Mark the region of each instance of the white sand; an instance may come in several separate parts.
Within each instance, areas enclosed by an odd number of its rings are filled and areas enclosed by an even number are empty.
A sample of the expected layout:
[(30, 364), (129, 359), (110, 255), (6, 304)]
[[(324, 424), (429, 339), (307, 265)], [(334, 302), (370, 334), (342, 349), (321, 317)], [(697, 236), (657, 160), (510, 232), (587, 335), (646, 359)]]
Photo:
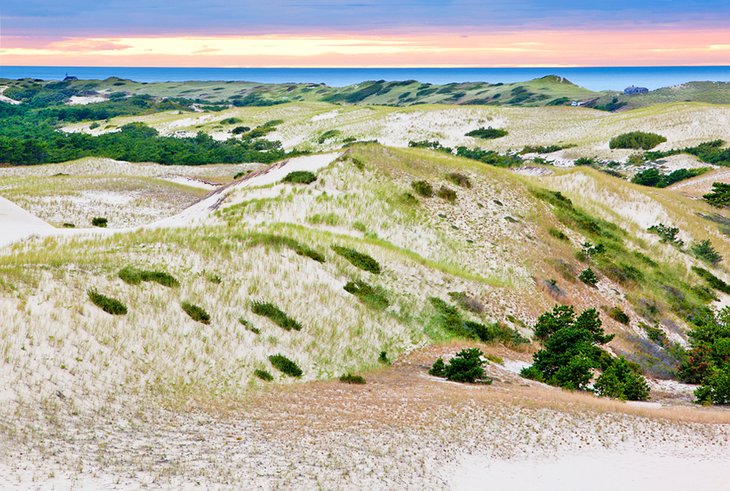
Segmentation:
[(103, 102), (107, 100), (107, 98), (101, 95), (94, 95), (90, 96), (72, 96), (67, 103), (69, 105), (85, 105), (87, 104)]
[(689, 489), (730, 490), (730, 471), (728, 455), (705, 455), (701, 452), (682, 451), (682, 455), (672, 455), (636, 450), (607, 449), (600, 451), (590, 451), (585, 453), (564, 455), (554, 458), (499, 460), (470, 455), (462, 458), (450, 480), (450, 488), (456, 490), (493, 489), (559, 491), (594, 491), (639, 490), (685, 491)]

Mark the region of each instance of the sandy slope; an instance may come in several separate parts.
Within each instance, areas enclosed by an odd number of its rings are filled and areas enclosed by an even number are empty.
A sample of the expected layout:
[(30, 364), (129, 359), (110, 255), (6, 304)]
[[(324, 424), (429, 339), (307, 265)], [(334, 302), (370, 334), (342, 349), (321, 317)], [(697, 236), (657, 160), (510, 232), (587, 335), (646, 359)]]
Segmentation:
[[(325, 154), (299, 157), (280, 162), (248, 175), (241, 180), (216, 190), (203, 199), (178, 214), (138, 228), (179, 227), (198, 223), (213, 210), (217, 209), (230, 192), (238, 188), (269, 185), (279, 181), (290, 172), (300, 170), (316, 171), (328, 165), (338, 157), (338, 152)], [(0, 197), (0, 247), (33, 237), (93, 235), (109, 235), (115, 233), (135, 231), (137, 228), (107, 229), (94, 228), (60, 229), (52, 226), (4, 198)]]

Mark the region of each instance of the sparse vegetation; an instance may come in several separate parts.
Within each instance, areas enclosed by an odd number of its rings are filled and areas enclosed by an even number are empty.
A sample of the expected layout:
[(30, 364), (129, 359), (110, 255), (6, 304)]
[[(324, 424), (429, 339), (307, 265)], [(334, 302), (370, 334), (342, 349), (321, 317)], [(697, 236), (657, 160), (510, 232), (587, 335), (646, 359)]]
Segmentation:
[(280, 235), (272, 234), (252, 234), (246, 238), (251, 246), (259, 246), (259, 245), (275, 247), (285, 247), (293, 251), (298, 255), (307, 257), (321, 263), (325, 262), (325, 257), (317, 251), (299, 242), (292, 238)]
[(414, 191), (419, 195), (425, 197), (430, 197), (434, 195), (433, 187), (426, 181), (414, 181), (411, 185)]
[(454, 172), (449, 174), (445, 177), (454, 184), (463, 188), (471, 188), (472, 186), (471, 180), (465, 174), (459, 173)]
[(182, 302), (181, 306), (183, 310), (189, 317), (195, 321), (205, 324), (209, 324), (211, 319), (209, 314), (201, 307), (197, 305), (187, 302)]
[(709, 240), (704, 240), (691, 245), (690, 249), (694, 256), (703, 261), (714, 266), (720, 263), (723, 259), (719, 252), (714, 248)]
[(339, 378), (339, 381), (344, 383), (351, 384), (361, 385), (366, 383), (365, 378), (359, 375), (355, 375), (348, 373), (346, 373)]
[(457, 199), (457, 192), (445, 186), (441, 186), (436, 193), (437, 196), (451, 203), (455, 203)]
[(390, 304), (390, 303), (383, 289), (372, 286), (363, 281), (358, 280), (356, 281), (348, 281), (344, 287), (344, 290), (354, 295), (364, 304), (376, 310), (385, 310)]
[(629, 325), (630, 320), (629, 316), (619, 307), (614, 306), (614, 307), (609, 308), (607, 312), (610, 317), (620, 323), (625, 325)]
[(299, 366), (294, 362), (285, 356), (281, 354), (271, 355), (268, 358), (271, 364), (278, 370), (284, 374), (293, 377), (298, 378), (302, 376), (303, 372)]
[(113, 315), (126, 315), (128, 311), (126, 306), (119, 300), (101, 294), (94, 289), (90, 289), (87, 293), (92, 303), (107, 313)]

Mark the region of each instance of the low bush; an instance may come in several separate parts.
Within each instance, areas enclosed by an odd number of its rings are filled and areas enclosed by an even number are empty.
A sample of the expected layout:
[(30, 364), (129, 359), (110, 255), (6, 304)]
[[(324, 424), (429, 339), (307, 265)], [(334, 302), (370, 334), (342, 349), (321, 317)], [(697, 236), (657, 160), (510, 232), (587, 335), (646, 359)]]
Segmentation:
[(343, 375), (339, 378), (340, 383), (341, 382), (351, 384), (365, 384), (366, 382), (365, 378), (359, 375), (355, 375), (348, 373)]
[(612, 149), (635, 149), (650, 150), (658, 145), (667, 141), (667, 139), (661, 135), (647, 132), (636, 131), (619, 135), (611, 139), (608, 146)]
[(126, 283), (132, 285), (138, 285), (144, 282), (155, 282), (163, 286), (175, 288), (179, 286), (178, 280), (167, 272), (159, 271), (139, 270), (129, 266), (127, 266), (119, 271), (118, 276)]
[(446, 363), (441, 358), (437, 359), (429, 371), (430, 375), (441, 377), (451, 381), (457, 382), (472, 383), (477, 382), (489, 384), (493, 381), (486, 375), (483, 366), (486, 362), (481, 351), (477, 348), (468, 348), (460, 351)]
[(338, 137), (341, 133), (339, 130), (332, 129), (324, 132), (319, 136), (317, 141), (320, 145), (324, 143), (328, 140)]
[(674, 227), (667, 226), (662, 223), (658, 223), (649, 227), (647, 230), (652, 233), (658, 235), (663, 243), (669, 243), (676, 246), (681, 248), (684, 244), (682, 240), (677, 237), (679, 230), (678, 228)]
[(626, 325), (630, 324), (630, 318), (621, 308), (616, 306), (617, 307), (611, 307), (607, 312), (610, 317), (620, 323)]
[(608, 397), (624, 400), (639, 401), (643, 401), (648, 399), (650, 389), (644, 377), (639, 373), (638, 368), (634, 366), (624, 358), (620, 357), (612, 362), (597, 379), (594, 385), (594, 389), (599, 396)]
[(181, 306), (184, 312), (192, 319), (198, 322), (205, 324), (210, 324), (210, 315), (202, 308), (194, 304), (187, 302), (182, 302)]
[(579, 274), (578, 279), (584, 283), (590, 286), (594, 286), (598, 283), (598, 279), (594, 272), (591, 268), (586, 268)]
[(479, 138), (484, 139), (494, 139), (506, 136), (508, 134), (507, 130), (489, 127), (485, 128), (483, 127), (466, 133), (466, 136)]
[(709, 240), (705, 240), (693, 244), (690, 249), (695, 257), (712, 265), (718, 265), (723, 259), (719, 252), (714, 248)]
[(455, 202), (457, 198), (457, 193), (453, 190), (445, 186), (441, 186), (436, 193), (437, 196), (451, 203)]
[(285, 356), (280, 354), (275, 355), (270, 355), (268, 358), (272, 365), (278, 370), (286, 375), (298, 378), (302, 376), (303, 372), (297, 364)]
[(285, 183), (299, 184), (303, 184), (307, 185), (312, 183), (317, 180), (316, 175), (311, 172), (307, 171), (293, 171), (286, 175), (281, 181)]
[(730, 206), (730, 183), (714, 182), (712, 184), (712, 192), (703, 195), (703, 198), (711, 205), (715, 207), (721, 208)]
[(375, 259), (368, 255), (357, 251), (353, 249), (340, 246), (333, 245), (332, 248), (336, 253), (346, 259), (354, 266), (365, 271), (375, 274), (379, 274), (381, 272), (381, 268), (379, 264)]
[(295, 320), (291, 318), (285, 313), (272, 303), (259, 301), (253, 301), (251, 305), (251, 309), (254, 314), (266, 317), (279, 326), (288, 331), (293, 330), (300, 331), (302, 328), (301, 324)]
[(274, 377), (268, 371), (260, 369), (256, 369), (254, 372), (254, 376), (264, 381), (273, 381)]
[(276, 247), (286, 247), (293, 251), (298, 255), (308, 257), (318, 262), (323, 263), (325, 262), (325, 257), (317, 251), (289, 237), (272, 234), (253, 234), (249, 237), (250, 245), (253, 246), (262, 245)]
[(420, 181), (415, 181), (411, 183), (412, 189), (419, 195), (425, 197), (430, 197), (434, 195), (433, 187), (427, 181), (419, 180)]
[(569, 239), (567, 235), (563, 232), (559, 230), (554, 228), (550, 228), (548, 231), (549, 234), (554, 237), (558, 239), (563, 241), (567, 241)]
[(247, 329), (255, 334), (260, 334), (260, 329), (256, 328), (251, 322), (246, 319), (242, 317), (240, 318), (239, 319), (239, 323)]
[(344, 286), (344, 290), (354, 295), (363, 303), (369, 307), (379, 310), (385, 310), (390, 304), (384, 292), (381, 288), (373, 287), (365, 282), (358, 280), (354, 281), (350, 281)]
[(116, 299), (102, 295), (92, 288), (87, 293), (90, 301), (105, 312), (112, 315), (126, 315), (128, 311), (126, 306), (120, 301)]
[(106, 228), (108, 224), (108, 219), (103, 217), (93, 217), (91, 221), (92, 226), (98, 227), (101, 228)]
[(730, 285), (721, 279), (717, 277), (709, 271), (699, 267), (693, 266), (692, 269), (695, 273), (706, 281), (708, 285), (717, 290), (730, 295)]
[(461, 187), (466, 188), (471, 188), (472, 186), (471, 180), (465, 175), (460, 173), (450, 173), (445, 177), (454, 184)]
[(723, 367), (710, 373), (710, 375), (706, 377), (701, 386), (695, 390), (696, 402), (704, 405), (714, 404), (719, 405), (730, 405), (730, 362)]
[(386, 351), (381, 351), (377, 360), (381, 363), (385, 365), (390, 365), (391, 363)]

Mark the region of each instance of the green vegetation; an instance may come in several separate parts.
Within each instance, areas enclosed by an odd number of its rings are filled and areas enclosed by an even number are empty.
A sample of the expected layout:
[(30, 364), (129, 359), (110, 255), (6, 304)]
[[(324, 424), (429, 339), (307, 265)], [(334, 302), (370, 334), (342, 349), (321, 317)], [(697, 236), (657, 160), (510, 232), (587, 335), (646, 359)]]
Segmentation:
[(433, 188), (429, 182), (420, 180), (419, 181), (415, 181), (411, 183), (413, 190), (419, 195), (425, 197), (429, 197), (433, 196)]
[(340, 246), (333, 245), (332, 248), (336, 253), (346, 259), (354, 266), (364, 271), (375, 274), (379, 274), (381, 272), (381, 268), (378, 262), (373, 258), (367, 254), (361, 253), (353, 249)]
[(714, 248), (709, 240), (704, 240), (691, 245), (690, 249), (694, 256), (703, 261), (714, 266), (720, 263), (723, 259), (719, 252)]
[(692, 269), (695, 273), (706, 281), (709, 286), (717, 290), (730, 295), (730, 285), (721, 279), (717, 277), (709, 271), (699, 267), (693, 266)]
[(674, 227), (667, 226), (661, 223), (654, 225), (650, 226), (647, 230), (657, 235), (661, 238), (661, 242), (668, 243), (682, 249), (684, 243), (682, 240), (677, 237), (679, 230), (678, 228)]
[(91, 289), (87, 291), (88, 296), (92, 303), (107, 313), (113, 315), (126, 315), (128, 311), (126, 306), (121, 301), (101, 294), (97, 290)]
[(445, 186), (441, 186), (436, 193), (437, 196), (451, 203), (455, 203), (457, 199), (457, 192)]
[(649, 152), (645, 155), (647, 159), (654, 160), (677, 154), (684, 153), (697, 156), (700, 161), (721, 166), (730, 166), (730, 148), (725, 148), (725, 142), (722, 140), (712, 140), (714, 141), (705, 142), (693, 147), (688, 147), (680, 149), (674, 149), (662, 152)]
[(665, 188), (679, 181), (695, 177), (710, 170), (706, 168), (688, 169), (678, 169), (666, 175), (655, 168), (649, 168), (634, 175), (631, 182), (638, 184), (651, 187)]
[(703, 195), (703, 198), (711, 205), (715, 207), (722, 208), (730, 206), (730, 184), (719, 182), (713, 182), (711, 192)]
[(484, 150), (477, 148), (470, 149), (463, 146), (461, 146), (456, 148), (456, 155), (462, 157), (479, 161), (486, 164), (501, 167), (509, 167), (522, 165), (523, 161), (518, 155), (504, 154), (489, 150)]
[(250, 246), (260, 246), (283, 247), (287, 248), (293, 251), (298, 255), (308, 257), (318, 262), (325, 263), (325, 257), (317, 251), (289, 237), (273, 234), (256, 233), (247, 237)]
[(317, 140), (319, 144), (323, 144), (324, 143), (328, 140), (333, 139), (339, 136), (342, 133), (338, 130), (331, 129), (333, 130), (328, 130), (322, 133)]
[[(522, 155), (525, 154), (535, 153), (542, 154), (552, 153), (575, 146), (570, 144), (564, 145), (556, 145), (552, 145), (544, 146), (535, 146), (527, 145), (518, 153)], [(576, 165), (579, 165), (576, 160)]]
[(361, 385), (366, 383), (365, 378), (359, 375), (355, 375), (348, 373), (339, 377), (339, 381), (344, 383), (351, 384), (356, 384)]
[(470, 348), (462, 350), (449, 360), (448, 364), (444, 362), (442, 358), (438, 358), (432, 367), (429, 371), (429, 375), (445, 378), (450, 381), (466, 383), (473, 383), (477, 382), (487, 384), (491, 384), (492, 380), (487, 376), (483, 367), (485, 363), (482, 352), (477, 348)]
[(701, 384), (695, 392), (698, 404), (730, 404), (730, 307), (726, 307), (715, 315), (707, 316), (702, 324), (697, 326), (689, 332), (689, 342), (690, 348), (683, 360), (679, 372), (680, 378), (687, 383)]
[(167, 287), (178, 287), (179, 283), (177, 279), (168, 273), (160, 271), (139, 270), (130, 266), (127, 266), (118, 272), (118, 277), (126, 283), (132, 285), (138, 285), (144, 282), (154, 282)]
[(597, 276), (596, 276), (594, 271), (590, 268), (586, 268), (579, 274), (578, 279), (584, 283), (590, 286), (594, 286), (597, 284), (598, 280)]
[(264, 381), (273, 381), (274, 379), (270, 372), (267, 371), (262, 369), (256, 369), (254, 372), (254, 376)]
[(508, 133), (506, 130), (489, 127), (485, 128), (483, 127), (469, 132), (464, 136), (474, 137), (484, 139), (494, 139), (502, 137), (507, 135)]
[(286, 375), (293, 377), (298, 378), (302, 376), (303, 372), (299, 366), (294, 362), (285, 356), (280, 354), (275, 355), (270, 355), (268, 358), (272, 365), (278, 370)]
[(482, 314), (485, 308), (483, 304), (475, 297), (471, 296), (464, 292), (449, 292), (448, 294), (451, 299), (458, 304), (458, 306), (465, 310), (469, 311), (476, 314)]
[(260, 334), (260, 329), (256, 328), (251, 322), (246, 319), (242, 317), (240, 318), (239, 319), (239, 323), (243, 326), (249, 331), (255, 334)]
[(294, 171), (287, 174), (281, 181), (285, 183), (302, 184), (307, 185), (313, 183), (317, 179), (316, 175), (311, 172), (307, 171)]
[(364, 304), (376, 310), (385, 310), (390, 304), (390, 303), (382, 288), (372, 286), (363, 281), (358, 280), (356, 281), (350, 281), (344, 286), (344, 290), (354, 295)]
[[(533, 365), (522, 370), (524, 377), (572, 390), (588, 390), (593, 377), (593, 369), (601, 369), (605, 375), (597, 389), (599, 395), (616, 396), (633, 400), (645, 400), (648, 396), (648, 387), (641, 374), (635, 373), (630, 375), (626, 373), (626, 361), (620, 358), (614, 359), (600, 347), (613, 339), (613, 335), (606, 335), (602, 328), (602, 324), (598, 312), (594, 309), (584, 310), (577, 318), (573, 306), (557, 306), (551, 311), (546, 312), (540, 316), (534, 328), (536, 338), (544, 341), (544, 348), (533, 355)], [(636, 372), (636, 368), (631, 367), (630, 372)]]
[(181, 306), (183, 310), (189, 317), (195, 321), (205, 324), (210, 324), (210, 316), (204, 309), (197, 305), (187, 302), (182, 302)]
[(107, 218), (101, 217), (93, 217), (91, 221), (92, 226), (98, 227), (101, 228), (106, 228), (108, 224), (108, 222)]
[(258, 301), (253, 301), (251, 304), (251, 310), (254, 314), (269, 318), (274, 323), (287, 331), (292, 330), (300, 331), (302, 328), (301, 324), (295, 320), (291, 318), (274, 304), (268, 302)]
[(622, 324), (627, 325), (630, 323), (630, 317), (619, 307), (614, 306), (608, 309), (607, 314), (613, 319)]
[(650, 150), (658, 145), (667, 141), (667, 139), (661, 135), (647, 132), (636, 131), (622, 134), (611, 139), (609, 143), (609, 148), (614, 149), (635, 149)]
[(471, 180), (467, 176), (463, 174), (454, 172), (455, 173), (450, 173), (446, 176), (449, 181), (458, 186), (465, 188), (471, 188), (472, 186)]
[(527, 341), (517, 332), (499, 323), (487, 325), (477, 322), (468, 320), (464, 318), (457, 308), (440, 299), (432, 296), (429, 300), (437, 314), (431, 319), (431, 324), (449, 335), (465, 338), (478, 340), (484, 342), (492, 342), (494, 341), (512, 345), (520, 344)]

